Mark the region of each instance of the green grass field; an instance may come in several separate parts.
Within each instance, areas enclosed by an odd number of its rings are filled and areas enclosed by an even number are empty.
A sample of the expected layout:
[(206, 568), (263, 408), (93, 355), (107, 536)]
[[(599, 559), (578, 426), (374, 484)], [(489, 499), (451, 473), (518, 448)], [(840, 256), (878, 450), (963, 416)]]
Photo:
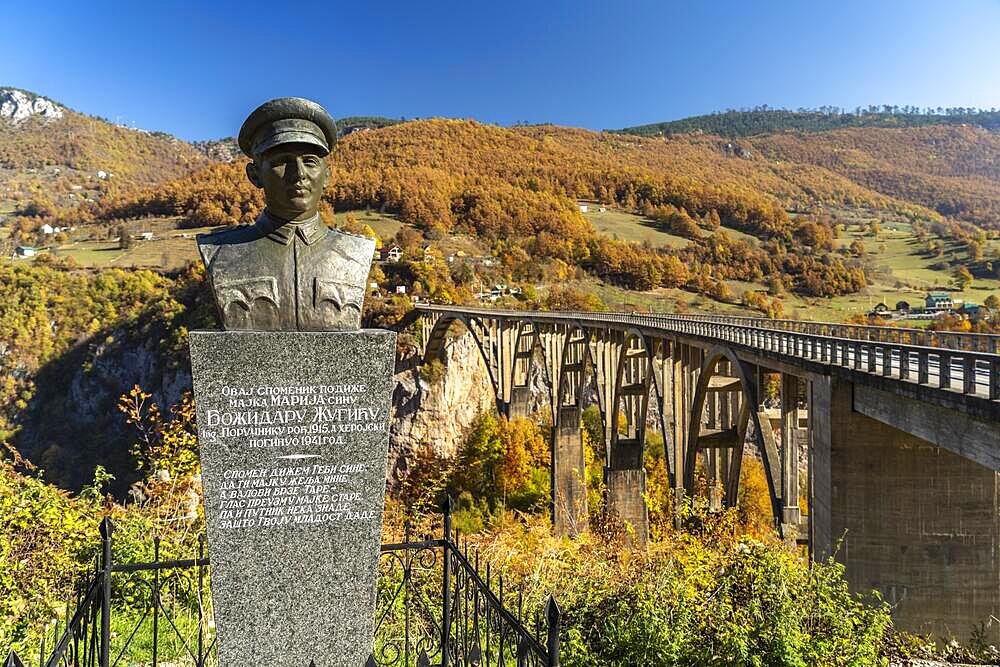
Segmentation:
[[(608, 209), (602, 212), (597, 209), (592, 209), (583, 215), (593, 226), (598, 233), (618, 240), (641, 243), (648, 241), (655, 246), (683, 248), (691, 241), (686, 238), (671, 234), (663, 230), (658, 222), (640, 215), (614, 209)], [(728, 227), (724, 229), (727, 234), (734, 238), (757, 244), (759, 240), (748, 234)]]
[(593, 226), (597, 232), (618, 240), (640, 243), (648, 241), (655, 246), (663, 246), (677, 248), (685, 247), (689, 243), (688, 239), (668, 233), (662, 230), (658, 222), (642, 216), (618, 210), (608, 209), (602, 212), (594, 208), (583, 215)]
[(155, 233), (154, 239), (149, 241), (135, 240), (131, 248), (120, 249), (116, 240), (86, 240), (74, 241), (52, 250), (57, 256), (73, 258), (81, 266), (93, 268), (127, 268), (134, 267), (173, 270), (182, 268), (190, 262), (198, 261), (198, 253), (195, 241), (195, 235), (214, 231), (211, 227), (187, 229), (177, 229), (165, 223), (165, 219), (137, 226)]
[(355, 210), (335, 213), (335, 218), (338, 223), (342, 221), (346, 216), (350, 215), (360, 222), (371, 227), (375, 232), (383, 241), (387, 241), (394, 236), (404, 225), (399, 220), (392, 216), (369, 210)]

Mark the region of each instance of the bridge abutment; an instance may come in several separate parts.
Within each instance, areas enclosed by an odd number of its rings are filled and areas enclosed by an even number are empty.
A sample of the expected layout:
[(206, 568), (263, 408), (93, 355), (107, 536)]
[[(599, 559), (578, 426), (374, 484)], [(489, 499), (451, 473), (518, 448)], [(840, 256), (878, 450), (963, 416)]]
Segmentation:
[[(845, 564), (847, 580), (857, 592), (876, 588), (893, 607), (893, 619), (902, 629), (968, 641), (974, 626), (1000, 614), (1000, 518), (998, 472), (857, 412), (854, 408), (853, 384), (833, 378), (830, 395), (830, 531), (834, 540), (843, 539), (836, 557)], [(990, 642), (1000, 640), (1000, 630), (992, 624)]]

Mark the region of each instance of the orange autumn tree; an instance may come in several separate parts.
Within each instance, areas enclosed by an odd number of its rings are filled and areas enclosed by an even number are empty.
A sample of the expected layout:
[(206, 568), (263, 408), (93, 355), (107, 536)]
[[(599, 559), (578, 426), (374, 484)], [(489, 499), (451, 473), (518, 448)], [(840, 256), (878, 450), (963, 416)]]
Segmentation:
[(484, 514), (492, 514), (503, 508), (530, 510), (547, 501), (549, 490), (548, 470), (549, 454), (548, 439), (540, 426), (527, 418), (510, 420), (486, 413), (475, 423), (460, 454), (449, 491), (466, 504), (474, 503)]

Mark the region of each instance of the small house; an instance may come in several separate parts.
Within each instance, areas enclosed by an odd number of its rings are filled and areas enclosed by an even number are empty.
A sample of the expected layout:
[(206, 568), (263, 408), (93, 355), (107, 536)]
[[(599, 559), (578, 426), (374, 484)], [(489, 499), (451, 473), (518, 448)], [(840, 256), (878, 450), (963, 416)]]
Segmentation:
[(586, 204), (579, 204), (579, 209), (581, 213), (587, 213), (589, 210), (589, 206)]
[(978, 322), (989, 318), (991, 314), (991, 310), (981, 305), (969, 302), (962, 305), (960, 312), (963, 315), (971, 322)]
[(399, 262), (403, 255), (402, 250), (398, 245), (394, 245), (387, 249), (382, 249), (381, 257), (382, 261)]
[(151, 241), (154, 237), (153, 232), (147, 231), (143, 232), (139, 235), (139, 239), (143, 241)]
[(956, 305), (950, 294), (943, 292), (930, 292), (925, 298), (925, 305), (927, 309), (936, 311), (943, 310), (950, 310)]
[(899, 312), (909, 312), (911, 308), (909, 303), (904, 300), (900, 300), (895, 305), (895, 310)]
[(27, 246), (17, 246), (15, 249), (15, 256), (18, 257), (25, 258), (34, 256), (37, 254), (37, 250), (33, 247)]
[(41, 234), (49, 235), (57, 232), (59, 230), (47, 223), (40, 225), (39, 230)]
[(405, 295), (407, 290), (406, 291), (406, 286), (402, 285), (399, 285), (395, 287), (395, 293), (398, 294)]

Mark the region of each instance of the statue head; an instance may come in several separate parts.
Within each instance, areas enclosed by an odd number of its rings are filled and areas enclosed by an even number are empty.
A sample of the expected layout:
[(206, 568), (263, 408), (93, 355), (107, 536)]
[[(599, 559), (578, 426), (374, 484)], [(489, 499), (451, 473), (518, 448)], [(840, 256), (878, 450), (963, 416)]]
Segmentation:
[(245, 167), (248, 178), (255, 186), (263, 189), (268, 211), (279, 218), (291, 221), (307, 219), (315, 215), (329, 176), (329, 167), (326, 158), (336, 138), (336, 126), (331, 116), (317, 103), (301, 98), (279, 98), (265, 103), (252, 112), (241, 128), (238, 139), (241, 150), (253, 160)]

